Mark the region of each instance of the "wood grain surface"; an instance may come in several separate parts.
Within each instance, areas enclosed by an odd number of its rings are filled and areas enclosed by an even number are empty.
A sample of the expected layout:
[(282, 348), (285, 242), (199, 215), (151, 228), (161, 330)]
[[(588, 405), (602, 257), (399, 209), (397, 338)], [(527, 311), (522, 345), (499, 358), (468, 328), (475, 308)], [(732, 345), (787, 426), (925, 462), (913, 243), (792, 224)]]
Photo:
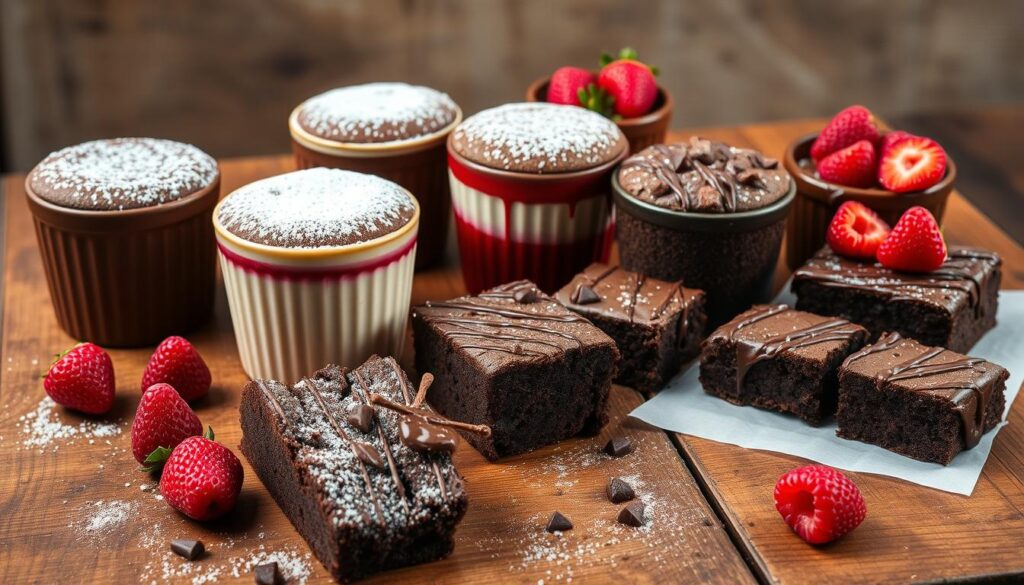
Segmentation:
[[(851, 474), (866, 495), (870, 515), (857, 531), (834, 545), (815, 548), (802, 543), (780, 520), (770, 498), (777, 477), (802, 460), (666, 433), (624, 417), (643, 398), (629, 388), (614, 388), (611, 423), (599, 437), (569, 441), (492, 465), (464, 444), (455, 455), (471, 497), (470, 509), (459, 529), (455, 554), (443, 561), (388, 573), (367, 582), (452, 583), (474, 582), (551, 583), (750, 583), (759, 580), (784, 583), (913, 582), (1024, 576), (1024, 559), (1018, 553), (1024, 537), (1024, 407), (1017, 403), (973, 496), (967, 498), (866, 474)], [(239, 507), (226, 519), (205, 525), (188, 521), (159, 501), (154, 479), (138, 472), (130, 453), (128, 434), (149, 349), (111, 351), (117, 373), (119, 398), (113, 415), (97, 421), (47, 407), (39, 379), (54, 354), (74, 343), (55, 325), (19, 177), (5, 178), (4, 295), (0, 387), (0, 583), (252, 581), (251, 563), (274, 553), (288, 568), (309, 569), (309, 583), (327, 581), (327, 576), (248, 467)], [(237, 418), (238, 392), (246, 378), (239, 365), (223, 290), (219, 292), (215, 321), (191, 338), (210, 364), (215, 383), (210, 396), (195, 406), (203, 422), (214, 426), (220, 440), (234, 449), (241, 438)], [(1004, 256), (1004, 287), (1024, 286), (1024, 250), (957, 194), (948, 211), (947, 237), (954, 242), (982, 245)], [(820, 120), (694, 131), (778, 155), (789, 139), (820, 126)], [(617, 507), (607, 502), (603, 488), (611, 476), (628, 477), (651, 507), (653, 523), (639, 531), (614, 524)], [(222, 166), (225, 192), (252, 180), (292, 169), (289, 157), (229, 160)], [(463, 289), (458, 269), (450, 267), (416, 275), (413, 302), (456, 296)], [(172, 538), (201, 538), (211, 552), (191, 565), (167, 551)], [(638, 449), (623, 459), (610, 459), (599, 448), (611, 435), (629, 435)], [(577, 528), (560, 538), (542, 531), (548, 515), (556, 509), (571, 517)], [(120, 432), (108, 438), (87, 432), (69, 434), (81, 424)], [(780, 258), (779, 285), (787, 277)]]

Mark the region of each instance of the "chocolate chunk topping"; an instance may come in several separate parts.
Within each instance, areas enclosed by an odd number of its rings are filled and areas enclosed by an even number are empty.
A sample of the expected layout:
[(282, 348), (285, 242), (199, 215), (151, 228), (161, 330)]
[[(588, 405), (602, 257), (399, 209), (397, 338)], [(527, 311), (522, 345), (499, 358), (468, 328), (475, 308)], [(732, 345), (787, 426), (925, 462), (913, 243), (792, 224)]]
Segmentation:
[(628, 437), (614, 437), (608, 441), (604, 448), (604, 452), (613, 457), (622, 457), (632, 452), (633, 448), (631, 441)]
[(181, 539), (177, 539), (171, 541), (171, 550), (176, 554), (191, 561), (195, 560), (204, 554), (205, 548), (202, 542), (197, 540)]
[(573, 303), (581, 305), (596, 303), (600, 301), (601, 299), (593, 289), (589, 286), (580, 284), (574, 293), (571, 299)]
[(374, 409), (368, 405), (363, 403), (355, 402), (350, 404), (346, 411), (346, 418), (347, 422), (364, 433), (368, 433), (371, 430), (374, 418)]
[(278, 585), (281, 581), (279, 570), (276, 562), (266, 562), (255, 567), (255, 582), (259, 585)]
[(632, 487), (622, 479), (616, 477), (611, 479), (607, 487), (607, 495), (609, 500), (613, 503), (620, 503), (635, 499), (635, 493)]
[(400, 421), (401, 440), (403, 444), (419, 451), (431, 453), (443, 452), (450, 453), (454, 451), (457, 445), (457, 437), (441, 426), (433, 424), (424, 417), (420, 416), (404, 416)]
[(547, 525), (546, 530), (552, 533), (558, 531), (562, 532), (570, 530), (573, 528), (572, 522), (565, 516), (556, 510), (551, 516)]
[(642, 502), (636, 501), (622, 508), (617, 518), (618, 522), (624, 524), (635, 527), (639, 527), (643, 525), (645, 521), (645, 506)]
[(353, 441), (351, 446), (359, 460), (368, 465), (381, 469), (385, 468), (385, 463), (380, 454), (374, 446), (368, 443), (360, 441)]
[(531, 304), (539, 300), (538, 291), (535, 285), (521, 288), (514, 290), (513, 297), (516, 302), (523, 304)]

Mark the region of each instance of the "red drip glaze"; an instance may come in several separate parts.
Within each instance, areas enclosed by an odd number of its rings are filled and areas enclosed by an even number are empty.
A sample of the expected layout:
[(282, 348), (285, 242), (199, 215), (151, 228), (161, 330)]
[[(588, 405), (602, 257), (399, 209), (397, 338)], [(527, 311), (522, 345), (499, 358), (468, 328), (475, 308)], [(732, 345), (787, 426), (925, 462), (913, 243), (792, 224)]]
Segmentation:
[(402, 259), (414, 250), (417, 240), (414, 236), (410, 241), (399, 248), (383, 256), (358, 263), (334, 267), (310, 267), (302, 268), (269, 264), (248, 258), (235, 253), (218, 241), (217, 245), (220, 252), (228, 262), (244, 271), (281, 280), (304, 281), (348, 280), (390, 265)]

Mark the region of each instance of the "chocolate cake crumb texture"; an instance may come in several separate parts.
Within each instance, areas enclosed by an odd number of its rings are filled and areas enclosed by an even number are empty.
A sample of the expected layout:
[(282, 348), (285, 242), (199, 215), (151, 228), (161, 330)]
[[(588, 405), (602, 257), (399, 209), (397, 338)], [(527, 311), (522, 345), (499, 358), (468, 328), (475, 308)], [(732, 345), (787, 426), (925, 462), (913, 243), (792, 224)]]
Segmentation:
[(344, 143), (383, 143), (413, 139), (440, 131), (455, 121), (459, 108), (448, 95), (430, 88), (402, 83), (385, 82), (360, 85), (335, 89), (316, 96), (303, 103), (298, 115), (298, 123), (306, 131), (321, 138)]
[(126, 210), (149, 207), (178, 200), (206, 188), (218, 178), (218, 167), (214, 159), (196, 147), (175, 141), (149, 138), (116, 138), (88, 142), (68, 147), (50, 154), (32, 170), (28, 178), (29, 187), (40, 198), (63, 207), (100, 211)]
[(626, 146), (625, 138), (613, 122), (594, 112), (579, 107), (542, 103), (520, 103), (505, 105), (483, 111), (469, 118), (457, 127), (452, 136), (454, 150), (469, 160), (494, 169), (540, 174), (575, 171), (596, 167), (615, 158)]
[(316, 248), (347, 245), (364, 242), (392, 233), (411, 221), (416, 209), (409, 193), (394, 183), (375, 176), (336, 169), (314, 168), (284, 174), (249, 184), (230, 194), (221, 205), (218, 220), (228, 231), (243, 239), (254, 243), (287, 248)]
[(729, 213), (763, 208), (781, 199), (789, 191), (791, 179), (776, 159), (766, 157), (757, 151), (729, 146), (721, 142), (695, 137), (686, 142), (668, 145), (664, 144), (653, 145), (625, 160), (619, 171), (619, 184), (626, 192), (640, 200), (674, 211), (708, 213)]

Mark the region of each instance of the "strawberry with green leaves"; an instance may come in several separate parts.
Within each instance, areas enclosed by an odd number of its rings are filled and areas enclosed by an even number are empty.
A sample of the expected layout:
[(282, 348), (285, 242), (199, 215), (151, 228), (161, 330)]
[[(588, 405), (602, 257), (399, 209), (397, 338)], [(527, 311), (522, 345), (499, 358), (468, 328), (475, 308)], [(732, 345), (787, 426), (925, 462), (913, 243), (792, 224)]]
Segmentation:
[(148, 471), (161, 466), (175, 447), (188, 437), (202, 435), (203, 429), (200, 420), (187, 403), (171, 385), (157, 382), (142, 395), (131, 429), (131, 443), (133, 455), (138, 462), (144, 466), (143, 470)]
[(657, 69), (639, 61), (636, 50), (627, 47), (621, 50), (617, 59), (608, 54), (602, 55), (601, 62), (602, 67), (598, 75), (597, 85), (611, 97), (615, 114), (624, 118), (638, 117), (650, 112), (657, 98), (658, 89), (655, 77), (658, 73)]

